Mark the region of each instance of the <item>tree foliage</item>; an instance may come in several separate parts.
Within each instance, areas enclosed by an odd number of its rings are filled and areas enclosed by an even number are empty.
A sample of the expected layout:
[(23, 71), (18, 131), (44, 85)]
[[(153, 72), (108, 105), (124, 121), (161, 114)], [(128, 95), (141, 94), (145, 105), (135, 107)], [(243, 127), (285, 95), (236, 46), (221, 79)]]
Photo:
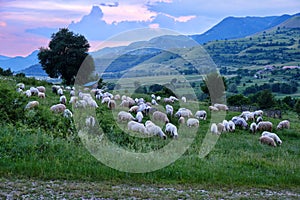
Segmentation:
[[(67, 85), (73, 84), (78, 71), (84, 61), (88, 55), (88, 50), (90, 46), (88, 42), (84, 36), (76, 34), (70, 31), (66, 28), (62, 28), (56, 33), (52, 34), (50, 43), (48, 47), (46, 48), (41, 47), (39, 52), (38, 57), (43, 68), (50, 77), (55, 78), (61, 77)], [(94, 69), (93, 59), (89, 59), (88, 65), (85, 70), (84, 76), (85, 77), (81, 77), (81, 81), (87, 79), (85, 76), (89, 76)]]
[(227, 87), (225, 77), (221, 76), (219, 73), (215, 72), (209, 74), (204, 77), (203, 82), (201, 85), (201, 90), (210, 97), (210, 101), (213, 103), (222, 103), (224, 100), (225, 91)]

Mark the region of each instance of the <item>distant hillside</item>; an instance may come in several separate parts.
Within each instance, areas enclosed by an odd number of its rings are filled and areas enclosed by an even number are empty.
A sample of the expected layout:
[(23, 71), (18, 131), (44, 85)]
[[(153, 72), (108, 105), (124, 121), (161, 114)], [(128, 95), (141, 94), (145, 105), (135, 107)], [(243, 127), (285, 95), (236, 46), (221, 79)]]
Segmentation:
[(46, 72), (43, 70), (41, 65), (40, 64), (36, 64), (34, 65), (33, 65), (27, 68), (20, 71), (15, 72), (18, 73), (23, 73), (27, 76), (33, 76), (38, 77), (36, 76), (40, 77), (43, 76), (47, 77), (48, 76)]
[(292, 17), (291, 15), (284, 15), (280, 16), (258, 17), (228, 17), (224, 19), (219, 23), (205, 33), (198, 35), (192, 35), (191, 37), (195, 40), (201, 44), (205, 43), (209, 41), (219, 40), (230, 39), (242, 38), (265, 30), (278, 25)]
[[(261, 32), (260, 34), (256, 34), (245, 38), (239, 39), (216, 41), (209, 42), (203, 46), (208, 52), (218, 66), (225, 66), (240, 67), (256, 65), (300, 65), (300, 45), (299, 41), (300, 35), (300, 28), (299, 17), (293, 17), (282, 23), (270, 30)], [(287, 28), (289, 27), (295, 27), (293, 28)]]
[(6, 60), (11, 58), (6, 56), (0, 55), (0, 60)]
[(32, 65), (39, 63), (37, 55), (38, 54), (38, 50), (36, 50), (29, 55), (25, 57), (18, 56), (16, 57), (5, 59), (0, 59), (0, 67), (4, 69), (6, 69), (10, 68), (13, 72), (19, 71), (31, 66)]

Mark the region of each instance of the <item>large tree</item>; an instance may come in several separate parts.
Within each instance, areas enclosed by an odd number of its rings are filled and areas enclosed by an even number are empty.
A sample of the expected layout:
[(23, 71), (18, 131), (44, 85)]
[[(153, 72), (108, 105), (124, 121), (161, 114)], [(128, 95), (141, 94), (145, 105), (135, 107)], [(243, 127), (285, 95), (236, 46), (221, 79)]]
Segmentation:
[[(56, 78), (60, 77), (64, 80), (67, 85), (73, 84), (78, 71), (81, 66), (82, 66), (83, 62), (86, 63), (85, 59), (88, 60), (88, 64), (86, 64), (84, 76), (89, 76), (95, 70), (94, 66), (93, 59), (90, 58), (87, 52), (90, 46), (88, 42), (84, 36), (76, 34), (70, 31), (66, 28), (62, 28), (56, 33), (52, 34), (51, 39), (47, 48), (40, 48), (38, 55), (38, 57), (43, 68), (46, 72), (51, 78)], [(89, 78), (81, 76), (81, 80), (86, 80)]]

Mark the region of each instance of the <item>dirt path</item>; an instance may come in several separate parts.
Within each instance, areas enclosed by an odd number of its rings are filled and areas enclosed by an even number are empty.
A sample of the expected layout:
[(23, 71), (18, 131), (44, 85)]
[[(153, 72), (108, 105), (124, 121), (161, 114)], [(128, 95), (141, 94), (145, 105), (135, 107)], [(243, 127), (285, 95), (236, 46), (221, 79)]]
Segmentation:
[(258, 188), (252, 189), (243, 189), (239, 188), (233, 189), (207, 189), (196, 186), (192, 188), (180, 185), (170, 185), (163, 187), (164, 186), (137, 184), (112, 184), (108, 182), (87, 182), (63, 181), (59, 180), (51, 181), (31, 180), (19, 179), (16, 180), (0, 178), (0, 199), (238, 199), (242, 198), (251, 199), (300, 199), (300, 193), (296, 190), (281, 190), (259, 189)]

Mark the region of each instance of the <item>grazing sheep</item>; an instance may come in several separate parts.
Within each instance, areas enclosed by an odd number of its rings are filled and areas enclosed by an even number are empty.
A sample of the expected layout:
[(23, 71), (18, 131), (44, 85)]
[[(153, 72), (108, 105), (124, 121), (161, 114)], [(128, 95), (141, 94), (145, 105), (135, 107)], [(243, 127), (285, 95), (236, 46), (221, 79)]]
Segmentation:
[(178, 101), (178, 98), (177, 98), (173, 96), (168, 97), (172, 100), (174, 101), (172, 102), (177, 101)]
[(152, 121), (148, 120), (149, 121), (146, 121), (145, 125), (147, 133), (151, 135), (157, 135), (164, 139), (168, 138), (167, 137), (160, 127), (154, 124)]
[(104, 97), (101, 102), (102, 104), (107, 103), (111, 100), (110, 99), (109, 97)]
[(79, 98), (75, 96), (71, 96), (69, 103), (70, 104), (76, 103), (78, 99)]
[(158, 105), (158, 104), (155, 99), (152, 99), (151, 102), (152, 105)]
[(250, 124), (250, 132), (254, 134), (256, 133), (257, 129), (257, 124), (254, 122)]
[(238, 116), (243, 118), (247, 121), (248, 120), (247, 115), (251, 114), (251, 112), (249, 111), (244, 111)]
[(57, 104), (52, 106), (51, 105), (50, 109), (52, 112), (59, 113), (63, 113), (66, 108), (67, 107), (63, 104)]
[(218, 128), (216, 123), (212, 123), (211, 125), (211, 129), (210, 130), (212, 134), (218, 134)]
[(136, 115), (136, 119), (140, 124), (142, 122), (143, 116), (142, 112), (140, 111), (139, 112), (138, 111)]
[(187, 121), (187, 126), (190, 127), (194, 126), (195, 127), (199, 127), (199, 120), (195, 118), (189, 118)]
[(181, 100), (182, 100), (183, 103), (186, 103), (187, 101), (186, 97), (182, 96)]
[(70, 91), (70, 95), (71, 97), (75, 96), (75, 91), (73, 90)]
[(59, 102), (62, 104), (66, 105), (67, 99), (65, 95), (61, 95), (63, 96), (60, 96), (60, 98)]
[(60, 86), (56, 85), (53, 85), (52, 88), (52, 92), (57, 94), (58, 89), (60, 89)]
[(39, 87), (35, 87), (37, 88), (39, 92), (45, 93), (46, 92), (46, 88), (43, 86), (37, 86)]
[(78, 100), (80, 101), (76, 101), (75, 106), (77, 108), (86, 108), (87, 104), (88, 103), (84, 100)]
[(278, 123), (280, 124), (277, 125), (277, 129), (283, 129), (284, 128), (289, 129), (290, 128), (290, 124), (289, 120), (284, 120)]
[(129, 121), (127, 125), (128, 130), (129, 130), (145, 134), (147, 134), (147, 131), (145, 126), (143, 126), (145, 125), (134, 121)]
[(158, 102), (161, 101), (161, 97), (159, 96), (157, 96), (156, 99)]
[(283, 144), (282, 143), (282, 140), (279, 138), (277, 134), (271, 132), (265, 131), (264, 131), (261, 136), (266, 136), (271, 138), (279, 145)]
[(61, 96), (63, 95), (63, 90), (64, 89), (60, 88), (57, 90), (57, 94)]
[(213, 106), (209, 106), (209, 110), (212, 111), (219, 111), (219, 109), (217, 107)]
[(177, 139), (178, 137), (177, 127), (171, 123), (167, 123), (166, 125), (165, 132), (170, 134), (172, 137)]
[(258, 118), (257, 116), (256, 122), (257, 124), (262, 121), (263, 121), (263, 119), (260, 115)]
[(27, 97), (31, 97), (32, 95), (30, 90), (26, 90), (25, 93), (25, 94)]
[(271, 138), (267, 136), (261, 136), (259, 139), (262, 144), (265, 144), (275, 147), (277, 146), (274, 140)]
[(230, 132), (234, 132), (235, 130), (235, 123), (231, 120), (229, 120), (228, 123), (228, 131)]
[(167, 103), (174, 103), (174, 100), (170, 98), (164, 98), (164, 102)]
[(110, 101), (108, 103), (108, 108), (111, 110), (116, 108), (116, 104), (115, 100), (110, 99)]
[(97, 103), (94, 99), (90, 98), (89, 100), (88, 98), (87, 104), (92, 108), (98, 108), (99, 107)]
[(114, 96), (114, 100), (120, 100), (121, 98), (119, 94), (117, 94)]
[(39, 91), (37, 88), (33, 87), (31, 87), (30, 90), (32, 96), (36, 96), (35, 95), (37, 96)]
[(151, 94), (151, 98), (154, 99), (157, 97), (153, 94)]
[(193, 115), (191, 111), (191, 110), (184, 108), (180, 108), (175, 114), (176, 117), (182, 117), (180, 116), (185, 117), (192, 117)]
[(172, 117), (173, 113), (173, 106), (172, 106), (168, 104), (166, 106), (166, 113), (167, 115), (171, 115)]
[(195, 117), (199, 119), (206, 120), (207, 116), (207, 114), (205, 110), (200, 110), (195, 113)]
[(65, 109), (64, 112), (63, 116), (67, 118), (72, 118), (73, 117), (73, 113), (68, 109)]
[(128, 112), (133, 113), (137, 113), (137, 112), (139, 108), (139, 106), (134, 106), (130, 107), (130, 108)]
[(15, 85), (17, 86), (16, 87), (23, 90), (25, 89), (25, 84), (23, 83), (19, 83)]
[(224, 125), (225, 129), (225, 131), (229, 131), (229, 127), (228, 122), (227, 120), (223, 120), (222, 124)]
[(256, 117), (260, 117), (258, 116), (262, 117), (263, 115), (263, 111), (261, 110), (256, 110), (258, 111), (254, 111), (254, 116)]
[(86, 124), (86, 126), (90, 127), (94, 127), (95, 125), (95, 118), (92, 116), (88, 116), (90, 117), (87, 117), (85, 122)]
[(220, 135), (221, 133), (226, 131), (226, 129), (224, 125), (222, 124), (224, 123), (219, 123), (217, 124), (218, 132)]
[(31, 109), (39, 106), (39, 102), (37, 101), (30, 101), (25, 107), (25, 109)]
[(45, 93), (41, 92), (39, 92), (38, 95), (39, 98), (45, 98)]
[(228, 109), (227, 105), (223, 104), (219, 104), (217, 103), (213, 105), (215, 106), (214, 107), (218, 108), (218, 110), (223, 111), (228, 111)]
[(248, 125), (245, 119), (243, 118), (236, 118), (238, 119), (234, 120), (233, 121), (236, 127), (237, 126), (242, 127), (244, 129), (248, 129)]
[(257, 125), (257, 130), (262, 131), (270, 131), (271, 133), (273, 125), (272, 122), (266, 121), (261, 121), (263, 122), (259, 122)]
[(121, 107), (125, 107), (129, 108), (130, 106), (130, 102), (126, 100), (122, 100), (121, 104), (120, 105)]
[(181, 124), (185, 124), (185, 118), (184, 117), (180, 117), (178, 120), (178, 123)]
[(135, 120), (135, 118), (129, 113), (124, 111), (120, 111), (118, 114), (118, 120), (121, 121), (128, 121)]
[(162, 121), (166, 123), (166, 124), (169, 123), (169, 120), (166, 114), (162, 112), (158, 111), (155, 111), (153, 114), (153, 120), (160, 121)]

